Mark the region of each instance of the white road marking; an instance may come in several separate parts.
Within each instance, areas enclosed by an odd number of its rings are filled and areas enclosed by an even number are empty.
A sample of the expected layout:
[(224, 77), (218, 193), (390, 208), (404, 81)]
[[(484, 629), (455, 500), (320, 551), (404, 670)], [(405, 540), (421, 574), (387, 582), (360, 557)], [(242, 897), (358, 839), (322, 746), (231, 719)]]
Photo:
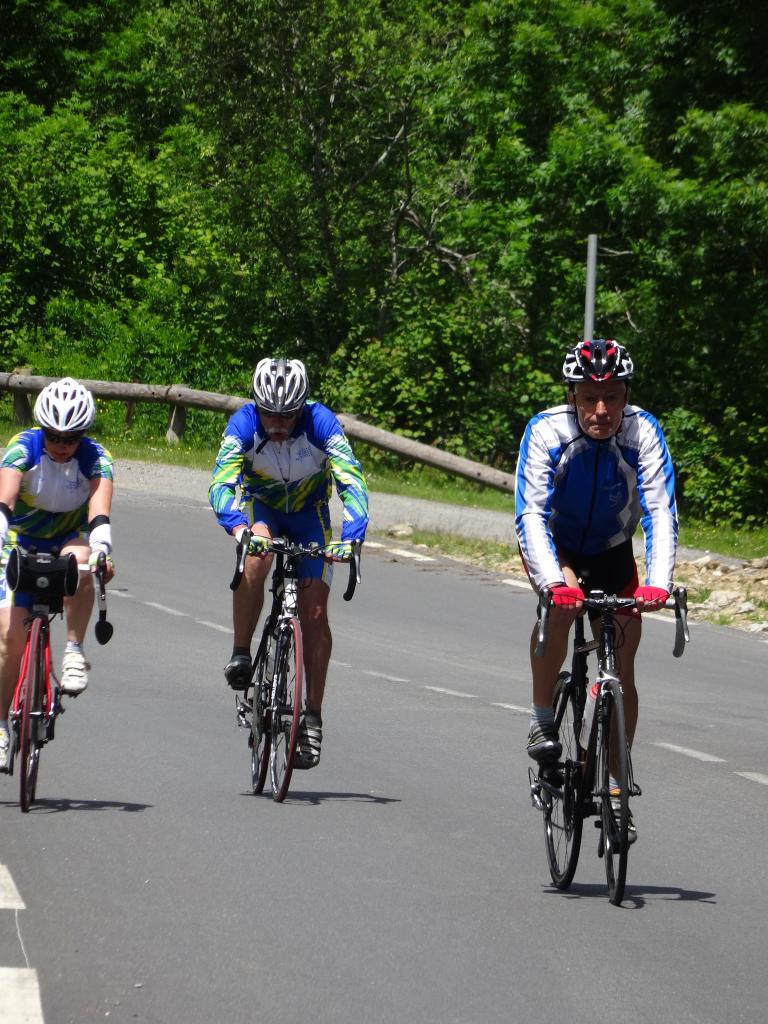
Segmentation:
[(734, 773), (750, 781), (756, 782), (768, 786), (768, 775), (756, 772), (737, 772)]
[(434, 692), (452, 696), (475, 700), (479, 699), (477, 695), (455, 690), (433, 686), (426, 685), (421, 688)]
[(182, 617), (187, 617), (187, 613), (183, 612), (155, 602), (147, 601), (141, 602), (147, 606), (148, 606), (175, 616)]
[(0, 909), (25, 909), (25, 905), (18, 891), (6, 866), (0, 863)]
[(225, 626), (205, 620), (196, 619), (195, 622), (200, 625), (218, 631), (228, 634), (232, 632), (232, 627)]
[(402, 557), (417, 561), (426, 562), (434, 562), (435, 558), (418, 553), (403, 549), (392, 548), (388, 549), (390, 554), (398, 555)]
[(705, 762), (709, 762), (726, 763), (725, 759), (700, 751), (669, 743), (653, 743), (652, 745)]
[(0, 968), (0, 1019), (5, 1024), (44, 1024), (37, 973), (35, 969), (23, 968)]
[(365, 540), (365, 548), (370, 548), (381, 549), (386, 546), (382, 543)]
[(529, 714), (530, 712), (530, 706), (526, 707), (508, 703), (498, 702), (491, 702), (491, 706), (522, 713)]
[(127, 598), (132, 598), (135, 596), (126, 590), (108, 589), (107, 593), (110, 597)]
[(510, 578), (506, 578), (502, 580), (502, 584), (513, 586), (527, 590), (530, 589), (530, 584), (527, 582)]
[(389, 681), (406, 683), (411, 681), (409, 679), (395, 676), (388, 674), (371, 670), (361, 670), (361, 674), (372, 676), (372, 677), (381, 678)]
[(334, 659), (331, 659), (331, 664), (336, 667), (348, 668), (352, 668), (352, 664)]

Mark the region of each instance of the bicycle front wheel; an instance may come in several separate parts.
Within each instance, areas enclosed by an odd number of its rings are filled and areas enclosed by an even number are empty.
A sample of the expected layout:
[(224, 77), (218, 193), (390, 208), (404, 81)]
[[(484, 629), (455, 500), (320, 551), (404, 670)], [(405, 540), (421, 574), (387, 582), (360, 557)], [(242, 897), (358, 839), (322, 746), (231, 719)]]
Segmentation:
[(36, 787), (41, 745), (39, 741), (39, 731), (42, 720), (42, 694), (44, 667), (44, 644), (40, 619), (34, 619), (30, 629), (29, 642), (30, 646), (26, 674), (23, 684), (23, 694), (20, 721), (19, 759), (20, 763), (20, 804), (22, 812), (27, 813), (36, 796)]
[[(271, 689), (270, 682), (266, 677), (267, 653), (257, 659), (252, 682), (253, 686), (252, 706), (253, 704), (251, 731), (249, 737), (249, 745), (251, 749), (251, 770), (252, 786), (254, 794), (261, 794), (265, 784), (270, 758), (271, 737), (270, 728), (271, 711), (270, 706)], [(269, 643), (275, 643), (271, 637)]]
[(625, 720), (622, 690), (618, 679), (610, 679), (603, 683), (602, 698), (602, 717), (597, 746), (597, 781), (599, 788), (602, 833), (601, 844), (605, 865), (610, 902), (618, 906), (623, 898), (625, 886), (628, 854), (629, 786), (629, 753), (625, 727)]
[(300, 624), (294, 617), (281, 631), (278, 639), (277, 662), (277, 684), (274, 691), (271, 712), (271, 742), (270, 765), (273, 799), (278, 802), (283, 801), (289, 788), (298, 736), (302, 705), (303, 683), (303, 652)]
[(540, 779), (542, 784), (541, 795), (544, 811), (545, 842), (550, 874), (554, 885), (560, 889), (567, 889), (574, 877), (580, 851), (583, 823), (581, 804), (581, 777), (580, 754), (576, 735), (577, 707), (575, 686), (571, 673), (561, 673), (557, 681), (553, 700), (557, 733), (563, 749), (561, 760), (555, 765), (542, 767)]

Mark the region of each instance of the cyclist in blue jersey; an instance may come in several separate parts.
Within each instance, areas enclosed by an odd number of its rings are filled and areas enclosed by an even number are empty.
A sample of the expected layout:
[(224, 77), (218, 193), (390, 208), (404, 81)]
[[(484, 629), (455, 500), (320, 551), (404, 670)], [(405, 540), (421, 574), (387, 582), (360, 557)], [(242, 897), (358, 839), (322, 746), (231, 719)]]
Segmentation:
[[(0, 688), (0, 771), (7, 771), (10, 741), (7, 718), (25, 644), (25, 619), (31, 604), (31, 593), (10, 592), (5, 575), (8, 556), (13, 545), (42, 552), (58, 548), (63, 555), (73, 551), (80, 566), (95, 571), (100, 551), (107, 555), (107, 580), (114, 574), (110, 517), (113, 484), (113, 462), (110, 453), (84, 433), (95, 419), (95, 405), (91, 393), (73, 378), (63, 378), (44, 387), (36, 401), (33, 414), (38, 426), (20, 432), (10, 440), (0, 466)], [(83, 650), (83, 642), (94, 604), (94, 587), (89, 574), (82, 575), (75, 595), (65, 600), (67, 640), (62, 662), (61, 691), (74, 696), (86, 689), (88, 667)]]
[[(368, 492), (362, 470), (335, 415), (321, 403), (309, 400), (306, 369), (300, 360), (264, 358), (257, 364), (252, 381), (253, 402), (244, 406), (229, 419), (214, 468), (208, 496), (221, 526), (238, 541), (248, 526), (254, 534), (249, 553), (262, 556), (247, 559), (243, 579), (233, 598), (234, 647), (223, 674), (233, 690), (245, 690), (251, 675), (251, 643), (263, 605), (264, 586), (272, 559), (263, 555), (263, 541), (280, 535), (294, 542), (328, 547), (331, 543), (329, 500), (334, 483), (344, 507), (340, 541), (331, 547), (338, 557), (349, 556), (352, 542), (364, 540), (368, 519)], [(322, 737), (322, 705), (332, 644), (327, 608), (333, 566), (322, 559), (305, 559), (299, 588), (299, 615), (302, 628), (307, 686), (306, 709), (301, 721), (296, 766), (309, 769), (319, 762)]]
[[(673, 465), (661, 428), (652, 414), (628, 403), (634, 364), (625, 348), (612, 340), (585, 341), (567, 354), (562, 371), (568, 387), (567, 404), (543, 411), (528, 422), (520, 448), (516, 480), (516, 531), (522, 557), (534, 590), (550, 589), (552, 596), (549, 639), (543, 658), (534, 657), (537, 629), (531, 639), (533, 701), (527, 753), (538, 762), (558, 759), (562, 751), (554, 729), (553, 691), (567, 652), (569, 631), (575, 617), (581, 612), (584, 595), (578, 581), (587, 574), (589, 588), (636, 598), (639, 610), (623, 618), (617, 649), (618, 670), (623, 684), (628, 742), (632, 743), (639, 711), (633, 666), (641, 635), (640, 611), (661, 608), (671, 591), (678, 532)], [(631, 540), (639, 523), (645, 535), (645, 582), (640, 586)], [(636, 838), (634, 823), (630, 824), (630, 841)]]

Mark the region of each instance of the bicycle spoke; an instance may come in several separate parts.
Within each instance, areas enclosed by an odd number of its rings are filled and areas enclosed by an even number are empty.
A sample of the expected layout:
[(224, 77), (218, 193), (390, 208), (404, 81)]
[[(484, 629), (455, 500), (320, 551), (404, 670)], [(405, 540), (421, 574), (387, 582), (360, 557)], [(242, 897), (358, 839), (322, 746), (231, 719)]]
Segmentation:
[(253, 680), (253, 705), (251, 731), (249, 737), (249, 745), (251, 749), (251, 775), (253, 791), (256, 795), (262, 793), (265, 784), (269, 763), (271, 739), (270, 728), (270, 680), (265, 679), (266, 657), (258, 658)]
[(44, 647), (41, 631), (41, 623), (39, 619), (34, 619), (31, 626), (28, 642), (29, 650), (26, 675), (23, 685), (23, 699), (20, 718), (19, 769), (20, 803), (22, 812), (27, 813), (35, 798), (40, 749), (39, 733), (42, 726), (42, 693), (44, 666)]
[(302, 706), (303, 682), (303, 652), (300, 626), (296, 618), (290, 620), (280, 634), (277, 658), (278, 683), (272, 702), (270, 765), (273, 799), (280, 803), (287, 794), (292, 772)]
[(543, 807), (546, 849), (551, 878), (556, 887), (564, 889), (570, 885), (576, 869), (580, 850), (583, 822), (580, 803), (581, 779), (579, 761), (580, 755), (575, 731), (576, 711), (576, 695), (570, 674), (562, 673), (557, 682), (554, 697), (555, 720), (563, 750), (561, 761), (555, 765), (542, 767), (540, 771), (540, 796)]
[(601, 809), (601, 845), (609, 891), (610, 902), (616, 905), (622, 902), (625, 886), (628, 853), (629, 787), (629, 756), (626, 735), (622, 691), (617, 679), (608, 680), (608, 688), (602, 698), (603, 713), (598, 744), (597, 782)]

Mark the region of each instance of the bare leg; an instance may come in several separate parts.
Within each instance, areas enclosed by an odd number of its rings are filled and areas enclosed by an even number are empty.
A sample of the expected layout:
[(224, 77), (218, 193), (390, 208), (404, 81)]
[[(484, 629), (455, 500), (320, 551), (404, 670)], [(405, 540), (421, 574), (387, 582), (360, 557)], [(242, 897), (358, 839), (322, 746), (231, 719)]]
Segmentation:
[(264, 584), (272, 564), (272, 556), (246, 558), (244, 574), (239, 587), (233, 594), (233, 609), (234, 647), (249, 648), (262, 610), (264, 598)]
[(327, 612), (329, 589), (328, 585), (320, 579), (313, 579), (309, 582), (305, 581), (300, 585), (298, 608), (302, 630), (304, 649), (304, 661), (306, 676), (307, 705), (309, 710), (320, 713), (324, 696), (327, 673), (332, 647), (332, 637)]
[[(67, 629), (67, 640), (83, 644), (93, 609), (95, 596), (92, 574), (80, 571), (79, 576), (78, 587), (73, 597), (64, 599), (64, 606)], [(79, 566), (87, 566), (90, 554), (90, 546), (84, 542), (74, 541), (63, 546), (61, 553), (63, 556), (74, 552)]]
[(617, 630), (616, 657), (618, 674), (621, 680), (624, 700), (626, 736), (631, 747), (637, 724), (639, 709), (639, 702), (635, 682), (635, 673), (634, 666), (636, 653), (641, 639), (642, 626), (640, 617), (631, 617), (617, 616)]
[(0, 609), (0, 720), (7, 720), (14, 688), (18, 679), (26, 636), (24, 626), (24, 620), (28, 614), (25, 608), (8, 606)]
[(530, 658), (533, 681), (533, 703), (541, 707), (551, 707), (557, 678), (567, 655), (570, 628), (577, 614), (575, 608), (553, 606), (550, 611), (547, 642), (543, 656), (539, 658), (534, 654), (538, 635), (538, 625), (535, 626), (531, 637)]

